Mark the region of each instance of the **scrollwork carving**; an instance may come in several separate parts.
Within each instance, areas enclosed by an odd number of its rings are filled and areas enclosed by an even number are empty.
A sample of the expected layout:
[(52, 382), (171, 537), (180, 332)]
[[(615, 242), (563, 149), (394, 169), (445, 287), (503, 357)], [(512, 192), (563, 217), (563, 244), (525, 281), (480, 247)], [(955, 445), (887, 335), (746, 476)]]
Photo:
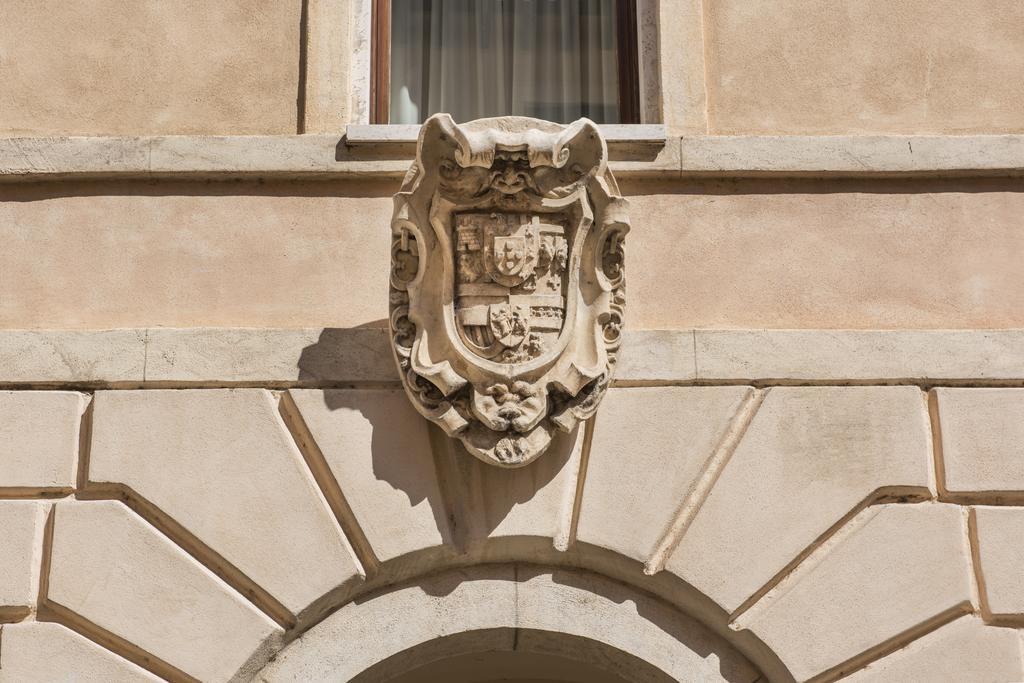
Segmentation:
[(443, 113), (430, 118), (420, 130), (416, 160), (396, 197), (392, 223), (390, 321), (394, 353), (404, 386), (417, 409), (484, 461), (506, 467), (524, 466), (546, 450), (556, 430), (569, 431), (594, 413), (612, 378), (624, 317), (624, 238), (629, 229), (627, 205), (607, 167), (607, 148), (596, 126), (584, 118), (568, 126), (515, 116), (456, 124)]

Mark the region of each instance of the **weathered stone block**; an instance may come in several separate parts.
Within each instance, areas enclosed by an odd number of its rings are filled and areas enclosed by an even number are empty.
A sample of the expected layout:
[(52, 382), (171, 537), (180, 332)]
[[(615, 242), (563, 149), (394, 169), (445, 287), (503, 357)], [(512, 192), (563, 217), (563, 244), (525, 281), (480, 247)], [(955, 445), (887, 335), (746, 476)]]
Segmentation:
[(50, 683), (54, 682), (81, 683), (130, 683), (162, 680), (145, 670), (107, 650), (62, 625), (54, 623), (26, 622), (4, 626), (2, 630), (3, 647), (0, 651), (0, 681), (12, 683)]
[[(85, 382), (142, 382), (145, 363), (145, 331), (137, 329), (72, 331), (8, 330), (0, 335), (0, 382), (8, 383)], [(0, 311), (11, 304), (13, 297), (8, 297), (8, 301), (0, 302)]]
[(945, 488), (952, 493), (977, 494), (1017, 491), (1024, 491), (1024, 389), (976, 388), (941, 388), (936, 390), (945, 476)]
[(733, 611), (814, 543), (821, 535), (876, 492), (886, 491), (891, 498), (900, 495), (928, 496), (930, 444), (923, 394), (915, 387), (778, 387), (770, 389), (758, 413), (666, 566), (718, 602), (726, 611)]
[(157, 390), (96, 392), (89, 478), (91, 482), (124, 484), (186, 529), (283, 604), (295, 615), (324, 593), (359, 575), (353, 554), (279, 414), (274, 396), (260, 389), (221, 390)]
[(1017, 622), (1024, 621), (1024, 507), (976, 507), (972, 512), (975, 516), (979, 558), (988, 607), (995, 618), (1010, 618)]
[(712, 454), (742, 402), (751, 390), (746, 387), (658, 387), (654, 388), (618, 388), (609, 392), (596, 419), (580, 510), (577, 537), (581, 541), (607, 548), (646, 562), (701, 474), (707, 460)]
[(449, 539), (444, 500), (438, 482), (427, 429), (428, 423), (413, 409), (403, 391), (399, 390), (294, 390), (289, 392), (348, 505), (378, 559), (385, 561), (413, 551), (440, 545)]
[(545, 633), (569, 634), (597, 641), (633, 655), (668, 675), (673, 680), (683, 681), (755, 683), (761, 674), (730, 646), (703, 626), (654, 598), (636, 592), (606, 578), (580, 572), (539, 570), (523, 567), (517, 572), (516, 625), (524, 631), (521, 637), (543, 639)]
[(555, 433), (544, 457), (522, 468), (496, 468), (470, 456), (458, 442), (448, 439), (440, 449), (439, 468), (440, 476), (447, 482), (454, 518), (456, 542), (466, 546), (489, 539), (516, 537), (530, 537), (552, 539), (556, 548), (565, 549), (569, 540), (573, 504), (576, 494), (585, 429), (578, 424), (570, 433)]
[(56, 391), (0, 391), (0, 487), (73, 487), (75, 483), (81, 417), (87, 403), (85, 396), (79, 393)]
[(620, 383), (629, 382), (644, 382), (661, 383), (691, 381), (696, 378), (694, 344), (694, 332), (690, 330), (640, 330), (626, 329), (623, 335), (623, 342), (615, 380)]
[(579, 467), (583, 429), (554, 438), (547, 457), (520, 470), (491, 467), (468, 455), (460, 445), (437, 430), (432, 443), (429, 423), (414, 410), (402, 390), (290, 390), (290, 394), (343, 496), (379, 561), (387, 561), (408, 553), (448, 544), (463, 547), (497, 537), (524, 536), (552, 538), (561, 546), (566, 540)]
[(926, 379), (934, 380), (976, 378), (1003, 379), (1020, 377), (1024, 369), (1024, 331), (1015, 329), (1001, 330), (964, 329), (960, 330), (824, 330), (804, 329), (786, 330), (700, 329), (694, 332), (699, 379), (708, 381), (737, 380), (749, 381), (783, 379), (816, 381)]
[(912, 628), (959, 609), (970, 610), (971, 581), (962, 514), (958, 507), (931, 503), (915, 505), (887, 505), (871, 508), (853, 520), (773, 591), (740, 617), (735, 627), (752, 629), (780, 658), (800, 682), (838, 666), (869, 649)]
[(48, 598), (201, 681), (223, 681), (231, 678), (253, 653), (266, 646), (282, 632), (278, 626), (193, 559), (118, 501), (64, 501), (57, 503)]
[(406, 585), (383, 593), (374, 599), (349, 603), (294, 642), (260, 674), (259, 681), (348, 681), (372, 665), (405, 649), (452, 634), (481, 630), (478, 638), (487, 644), (483, 649), (512, 649), (514, 641), (512, 632), (505, 631), (496, 642), (487, 630), (505, 628), (515, 623), (516, 605), (515, 573), (512, 567), (476, 567), (425, 578), (416, 585)]
[(888, 683), (902, 681), (1005, 683), (1024, 680), (1021, 652), (1021, 640), (1018, 633), (1010, 629), (988, 626), (975, 616), (964, 616), (926, 635), (843, 680), (852, 683)]
[(36, 603), (41, 562), (43, 529), (48, 504), (36, 501), (7, 500), (0, 502), (0, 621), (3, 621), (4, 611), (10, 611), (15, 618), (28, 613), (28, 608)]

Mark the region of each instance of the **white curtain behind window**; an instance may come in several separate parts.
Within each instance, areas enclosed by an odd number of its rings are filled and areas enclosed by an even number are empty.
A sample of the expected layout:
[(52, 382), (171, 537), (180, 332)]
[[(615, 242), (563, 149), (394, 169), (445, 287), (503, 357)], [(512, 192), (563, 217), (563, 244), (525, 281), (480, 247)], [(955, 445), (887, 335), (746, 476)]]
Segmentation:
[(448, 112), (458, 121), (509, 114), (530, 116), (568, 123), (584, 115), (602, 124), (619, 122), (615, 13), (615, 0), (392, 0), (391, 87), (391, 123), (420, 123), (433, 113)]

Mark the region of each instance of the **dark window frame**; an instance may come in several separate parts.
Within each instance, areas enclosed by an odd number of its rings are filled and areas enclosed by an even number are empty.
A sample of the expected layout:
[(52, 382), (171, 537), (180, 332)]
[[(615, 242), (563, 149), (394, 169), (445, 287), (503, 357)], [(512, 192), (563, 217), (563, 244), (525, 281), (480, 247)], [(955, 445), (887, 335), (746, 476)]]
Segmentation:
[[(639, 95), (640, 83), (637, 26), (637, 0), (616, 0), (617, 42), (616, 50), (618, 70), (620, 124), (641, 124)], [(372, 47), (370, 94), (370, 124), (388, 124), (390, 117), (390, 72), (391, 0), (373, 0), (371, 21)]]

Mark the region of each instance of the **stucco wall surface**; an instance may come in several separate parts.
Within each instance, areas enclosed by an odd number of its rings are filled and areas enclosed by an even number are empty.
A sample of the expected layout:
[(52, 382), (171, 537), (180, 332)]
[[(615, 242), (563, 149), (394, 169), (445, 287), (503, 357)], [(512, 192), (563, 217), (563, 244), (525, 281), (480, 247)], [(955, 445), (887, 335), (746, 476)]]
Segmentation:
[(1024, 4), (1014, 0), (986, 0), (978, 3), (953, 0), (716, 0), (704, 2), (708, 120), (711, 134), (763, 133), (824, 134), (883, 132), (894, 133), (924, 133), (1010, 132), (1024, 130), (1024, 90), (1019, 85), (1024, 66)]
[[(720, 0), (662, 0), (660, 8), (660, 48), (663, 118), (672, 133), (764, 133), (781, 134), (1021, 132), (1024, 128), (1024, 93), (1017, 85), (1024, 66), (1024, 8), (1014, 0), (963, 2), (956, 0)], [(304, 88), (308, 130), (335, 131), (348, 118), (366, 115), (350, 106), (366, 100), (367, 76), (351, 72), (353, 54), (364, 71), (368, 69), (367, 25), (358, 9), (362, 0), (314, 0), (307, 11), (306, 82), (300, 82), (300, 0), (165, 0), (62, 2), (58, 0), (8, 0), (0, 5), (0, 80), (5, 86), (0, 104), (0, 135), (254, 133), (291, 133), (299, 126), (298, 94)]]
[(81, 3), (62, 0), (6, 0), (0, 4), (0, 135), (118, 135), (144, 132), (169, 134), (222, 133), (294, 133), (296, 129), (299, 62), (300, 0), (90, 0)]
[[(625, 184), (635, 228), (627, 240), (628, 325), (638, 329), (710, 327), (767, 328), (991, 328), (1024, 326), (1024, 290), (1020, 285), (1020, 254), (1024, 253), (1024, 195), (1013, 180), (965, 181), (715, 181)], [(162, 326), (353, 327), (385, 320), (392, 183), (185, 183), (132, 181), (120, 183), (11, 185), (0, 188), (0, 326), (10, 328), (97, 328)]]

